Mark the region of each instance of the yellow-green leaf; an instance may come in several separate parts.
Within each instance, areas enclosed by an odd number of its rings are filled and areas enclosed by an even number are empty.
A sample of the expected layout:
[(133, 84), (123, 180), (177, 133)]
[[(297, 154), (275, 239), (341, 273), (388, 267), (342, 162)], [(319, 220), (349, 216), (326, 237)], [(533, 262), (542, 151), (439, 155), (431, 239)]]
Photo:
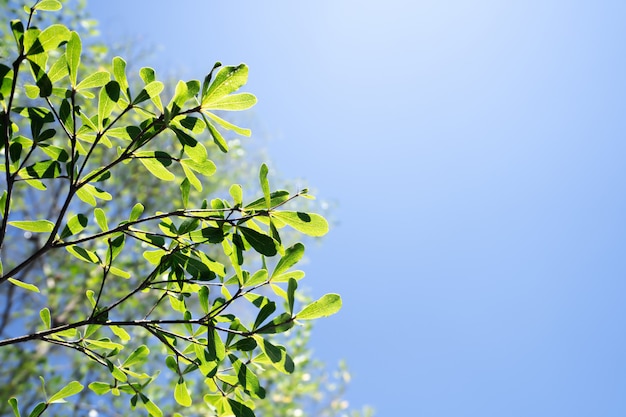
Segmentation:
[(38, 287), (32, 284), (29, 284), (13, 278), (8, 278), (8, 281), (13, 284), (21, 288), (31, 291), (39, 293), (40, 291)]
[(326, 294), (318, 300), (311, 303), (302, 309), (295, 317), (299, 320), (308, 320), (315, 319), (332, 315), (339, 311), (342, 305), (341, 297), (337, 294)]
[(54, 227), (54, 223), (47, 220), (35, 220), (33, 221), (26, 220), (22, 221), (11, 221), (7, 223), (11, 225), (20, 229), (32, 232), (41, 233), (48, 233), (52, 231)]

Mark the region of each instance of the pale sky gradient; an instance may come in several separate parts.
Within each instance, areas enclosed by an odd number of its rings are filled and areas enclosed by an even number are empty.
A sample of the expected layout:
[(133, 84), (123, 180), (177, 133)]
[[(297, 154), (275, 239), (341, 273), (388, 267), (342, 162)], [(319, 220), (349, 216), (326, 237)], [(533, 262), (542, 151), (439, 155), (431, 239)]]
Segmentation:
[(318, 323), (314, 337), (315, 353), (331, 364), (345, 357), (354, 375), (347, 397), (354, 406), (373, 404), (378, 416), (577, 417), (626, 415), (626, 198), (626, 113), (626, 1), (380, 1), (252, 2), (111, 0), (91, 2), (89, 9), (101, 22), (104, 39), (136, 42), (137, 47), (154, 51), (135, 66), (154, 66), (159, 74), (201, 79), (217, 60), (229, 65), (245, 61), (250, 67), (249, 90), (260, 98), (253, 114), (268, 140), (272, 167), (288, 178), (304, 178), (322, 199), (338, 202), (330, 216), (338, 222), (321, 245), (310, 245), (307, 283), (315, 295), (339, 291), (345, 300), (341, 314)]

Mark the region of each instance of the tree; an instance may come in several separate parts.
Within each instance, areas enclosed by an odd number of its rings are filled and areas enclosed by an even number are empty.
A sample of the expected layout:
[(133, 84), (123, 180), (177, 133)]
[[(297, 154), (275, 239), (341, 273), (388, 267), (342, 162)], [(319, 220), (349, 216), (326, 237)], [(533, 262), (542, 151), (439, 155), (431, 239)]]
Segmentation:
[[(289, 228), (307, 235), (322, 236), (329, 227), (321, 215), (286, 208), (297, 199), (310, 197), (306, 189), (294, 193), (270, 189), (267, 166), (262, 164), (258, 177), (260, 196), (252, 201), (244, 199), (242, 185), (233, 184), (220, 196), (217, 181), (210, 181), (229, 146), (225, 132), (249, 135), (250, 131), (225, 120), (219, 112), (246, 110), (257, 102), (253, 94), (236, 92), (246, 83), (248, 67), (215, 65), (203, 81), (177, 82), (167, 106), (163, 99), (166, 87), (149, 67), (139, 70), (140, 87), (127, 77), (126, 62), (118, 57), (95, 70), (80, 36), (62, 23), (39, 28), (41, 14), (62, 9), (58, 0), (41, 0), (27, 10), (27, 21), (12, 20), (13, 47), (6, 47), (8, 65), (0, 64), (0, 128), (3, 146), (4, 193), (0, 199), (0, 290), (5, 301), (0, 322), (0, 353), (4, 363), (18, 364), (0, 374), (7, 396), (35, 385), (33, 376), (45, 374), (44, 387), (52, 393), (27, 402), (21, 409), (37, 416), (74, 394), (89, 404), (102, 394), (113, 407), (100, 413), (114, 415), (121, 399), (154, 415), (200, 412), (199, 405), (219, 415), (249, 416), (266, 393), (264, 386), (276, 385), (277, 373), (292, 373), (296, 365), (284, 346), (292, 345), (294, 331), (306, 337), (309, 328), (294, 325), (337, 312), (342, 300), (334, 293), (300, 308), (298, 282), (305, 274), (293, 268), (303, 255), (305, 245), (284, 238)], [(58, 366), (70, 351), (84, 360), (72, 369)], [(10, 398), (8, 405), (19, 415), (18, 399)], [(212, 145), (202, 140), (202, 134), (212, 138)], [(75, 413), (84, 402), (73, 401)]]

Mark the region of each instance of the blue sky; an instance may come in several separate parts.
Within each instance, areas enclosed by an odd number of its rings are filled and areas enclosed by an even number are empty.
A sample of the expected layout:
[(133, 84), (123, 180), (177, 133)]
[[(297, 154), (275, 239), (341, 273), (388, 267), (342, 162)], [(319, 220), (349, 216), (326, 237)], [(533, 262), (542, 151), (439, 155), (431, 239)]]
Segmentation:
[(331, 364), (345, 357), (354, 375), (348, 396), (352, 406), (373, 405), (379, 416), (622, 416), (626, 414), (626, 302), (626, 208), (625, 189), (626, 3), (617, 1), (346, 1), (289, 2), (279, 1), (206, 2), (185, 0), (172, 3), (110, 0), (90, 3), (89, 10), (100, 22), (104, 39), (135, 42), (137, 48), (153, 51), (136, 66), (154, 66), (158, 73), (201, 79), (217, 60), (230, 64), (247, 63), (250, 67), (248, 90), (260, 98), (253, 114), (276, 171), (286, 178), (303, 178), (321, 199), (337, 202), (331, 216), (338, 223), (320, 245), (310, 245), (307, 283), (315, 295), (339, 291), (345, 300), (341, 314), (317, 323), (313, 344), (317, 355)]

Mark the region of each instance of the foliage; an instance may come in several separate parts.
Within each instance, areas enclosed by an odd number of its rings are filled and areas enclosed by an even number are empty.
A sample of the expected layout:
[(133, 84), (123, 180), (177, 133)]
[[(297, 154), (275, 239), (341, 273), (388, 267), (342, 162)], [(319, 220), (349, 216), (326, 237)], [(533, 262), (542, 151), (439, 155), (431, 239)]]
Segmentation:
[[(39, 29), (34, 23), (41, 13), (60, 10), (60, 1), (42, 0), (27, 10), (27, 22), (11, 21), (14, 48), (7, 47), (10, 65), (0, 64), (0, 125), (5, 189), (0, 199), (0, 285), (6, 298), (0, 328), (3, 363), (17, 362), (19, 371), (2, 377), (6, 392), (23, 383), (33, 387), (32, 376), (47, 366), (41, 401), (20, 407), (14, 397), (8, 403), (16, 416), (28, 409), (34, 417), (75, 395), (82, 399), (108, 395), (113, 405), (121, 398), (153, 415), (185, 410), (205, 414), (207, 409), (218, 415), (252, 416), (278, 373), (294, 373), (295, 363), (286, 348), (294, 334), (304, 331), (294, 325), (334, 313), (342, 306), (339, 296), (331, 293), (301, 308), (298, 301), (298, 283), (305, 273), (294, 268), (304, 255), (304, 244), (286, 244), (285, 233), (290, 229), (311, 236), (323, 236), (329, 228), (321, 215), (286, 208), (297, 198), (310, 197), (306, 189), (293, 193), (270, 189), (267, 166), (262, 164), (257, 178), (261, 195), (248, 201), (240, 184), (231, 184), (226, 195), (217, 194), (211, 178), (228, 147), (227, 132), (248, 136), (251, 132), (224, 119), (221, 112), (247, 110), (257, 101), (253, 94), (237, 92), (247, 81), (248, 67), (215, 65), (203, 81), (177, 82), (170, 101), (164, 100), (165, 83), (158, 81), (152, 68), (141, 68), (139, 88), (127, 74), (126, 62), (120, 56), (96, 69), (84, 63), (92, 57), (78, 33), (59, 23)], [(88, 365), (74, 370), (55, 366), (68, 351), (78, 352)], [(169, 384), (170, 400), (161, 390)], [(205, 143), (201, 135), (211, 138), (213, 144)], [(216, 194), (208, 200), (209, 188)], [(40, 322), (33, 328), (33, 316)]]

